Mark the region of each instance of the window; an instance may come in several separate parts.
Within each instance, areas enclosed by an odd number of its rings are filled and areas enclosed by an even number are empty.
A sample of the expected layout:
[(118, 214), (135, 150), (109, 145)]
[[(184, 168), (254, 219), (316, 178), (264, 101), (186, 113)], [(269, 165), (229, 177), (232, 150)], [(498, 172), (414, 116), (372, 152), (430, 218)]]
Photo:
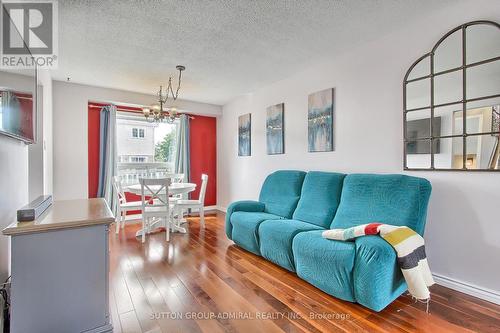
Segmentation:
[(174, 159), (176, 147), (176, 143), (177, 123), (172, 124), (164, 123), (149, 123), (143, 116), (139, 116), (125, 112), (119, 112), (117, 115), (116, 125), (117, 137), (117, 160), (118, 174), (122, 179), (124, 185), (138, 184), (139, 178), (159, 176), (163, 173), (174, 173)]
[(146, 157), (142, 156), (133, 156), (130, 158), (131, 162), (137, 163), (142, 162), (146, 162)]
[(145, 136), (145, 130), (142, 128), (132, 128), (132, 137), (135, 138), (144, 138)]

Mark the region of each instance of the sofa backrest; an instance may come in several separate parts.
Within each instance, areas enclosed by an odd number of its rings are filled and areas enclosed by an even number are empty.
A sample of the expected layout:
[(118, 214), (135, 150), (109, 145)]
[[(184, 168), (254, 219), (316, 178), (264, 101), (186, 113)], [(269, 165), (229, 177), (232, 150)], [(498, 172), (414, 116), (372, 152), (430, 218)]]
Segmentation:
[(345, 177), (340, 204), (330, 228), (346, 228), (362, 224), (377, 222), (400, 226), (407, 226), (422, 235), (425, 227), (427, 208), (431, 190), (431, 184), (426, 179), (402, 175), (351, 174)]
[(302, 185), (306, 173), (302, 171), (288, 170), (280, 170), (268, 175), (263, 184), (259, 197), (259, 201), (265, 204), (265, 212), (281, 216), (287, 218), (291, 218), (301, 194)]
[(310, 171), (306, 174), (303, 184), (301, 196), (292, 218), (317, 225), (325, 228), (329, 227), (336, 212), (340, 201), (343, 183), (345, 174), (337, 173)]

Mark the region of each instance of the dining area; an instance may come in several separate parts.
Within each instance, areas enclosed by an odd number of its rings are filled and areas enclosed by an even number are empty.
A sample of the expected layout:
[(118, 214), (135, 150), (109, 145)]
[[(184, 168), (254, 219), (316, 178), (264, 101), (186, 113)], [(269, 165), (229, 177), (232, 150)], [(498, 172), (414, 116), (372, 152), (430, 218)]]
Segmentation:
[[(204, 227), (204, 206), (205, 196), (208, 180), (208, 175), (202, 174), (198, 198), (189, 198), (191, 193), (197, 189), (197, 183), (186, 181), (185, 174), (177, 173), (151, 173), (138, 178), (136, 183), (127, 182), (120, 176), (114, 176), (112, 180), (116, 205), (116, 220), (115, 233), (119, 234), (124, 228), (126, 223), (136, 223), (137, 219), (127, 219), (127, 213), (140, 212), (142, 226), (136, 233), (136, 238), (140, 238), (143, 244), (149, 234), (165, 231), (165, 240), (170, 242), (170, 233), (187, 234), (185, 213), (198, 212), (200, 219), (200, 227)], [(135, 198), (139, 197), (139, 200), (130, 200), (131, 194)]]

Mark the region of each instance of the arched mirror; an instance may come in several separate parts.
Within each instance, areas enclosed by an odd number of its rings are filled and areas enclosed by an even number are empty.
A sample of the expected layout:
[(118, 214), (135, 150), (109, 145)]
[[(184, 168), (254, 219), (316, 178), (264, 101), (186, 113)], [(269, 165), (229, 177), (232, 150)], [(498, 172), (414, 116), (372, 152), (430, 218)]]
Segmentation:
[(447, 33), (438, 41), (430, 52), (422, 56), (410, 67), (405, 76), (403, 87), (404, 113), (404, 170), (429, 170), (500, 171), (500, 24), (489, 21), (473, 21), (460, 26)]

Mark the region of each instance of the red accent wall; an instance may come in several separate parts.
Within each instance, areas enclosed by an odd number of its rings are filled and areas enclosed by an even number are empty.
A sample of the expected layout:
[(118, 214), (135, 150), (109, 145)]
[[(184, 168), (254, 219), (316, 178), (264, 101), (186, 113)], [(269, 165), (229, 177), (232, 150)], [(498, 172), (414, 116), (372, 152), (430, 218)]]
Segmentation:
[(192, 194), (192, 198), (197, 199), (199, 194), (199, 190), (201, 185), (201, 175), (204, 173), (208, 175), (208, 183), (205, 198), (205, 206), (216, 205), (216, 186), (217, 182), (216, 177), (217, 164), (216, 137), (216, 118), (204, 116), (195, 115), (194, 119), (190, 119), (190, 181), (197, 184), (197, 189)]
[(98, 108), (93, 108), (89, 106), (88, 109), (88, 194), (89, 198), (93, 198), (97, 197), (98, 186), (99, 168), (100, 124), (100, 113)]

